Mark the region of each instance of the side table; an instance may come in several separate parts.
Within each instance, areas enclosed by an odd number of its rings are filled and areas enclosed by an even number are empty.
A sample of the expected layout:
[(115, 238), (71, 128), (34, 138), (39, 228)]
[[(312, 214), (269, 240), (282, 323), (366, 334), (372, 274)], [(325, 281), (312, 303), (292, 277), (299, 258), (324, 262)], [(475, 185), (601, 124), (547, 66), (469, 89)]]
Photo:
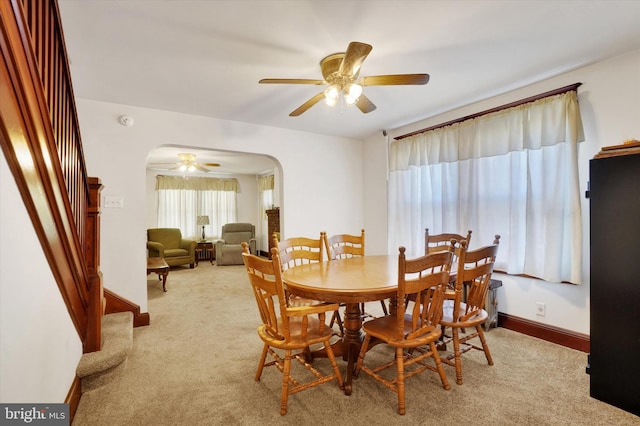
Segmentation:
[(163, 291), (166, 292), (166, 283), (169, 272), (169, 266), (163, 258), (157, 257), (147, 258), (147, 275), (151, 273), (157, 273), (159, 278), (163, 284)]
[(215, 258), (215, 245), (210, 241), (198, 241), (197, 243), (195, 261), (197, 267), (199, 260), (204, 259), (209, 259), (212, 265)]

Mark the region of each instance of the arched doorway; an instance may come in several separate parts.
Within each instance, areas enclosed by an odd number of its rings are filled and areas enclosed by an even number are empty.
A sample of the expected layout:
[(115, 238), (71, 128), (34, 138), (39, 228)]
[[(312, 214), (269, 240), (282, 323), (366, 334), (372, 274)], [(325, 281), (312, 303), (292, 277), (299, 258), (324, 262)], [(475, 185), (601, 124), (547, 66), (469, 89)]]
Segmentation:
[[(147, 227), (155, 227), (157, 223), (157, 198), (155, 187), (157, 175), (173, 175), (227, 178), (238, 178), (240, 189), (237, 196), (238, 214), (238, 221), (255, 223), (258, 252), (268, 253), (268, 222), (265, 210), (280, 206), (282, 177), (281, 166), (278, 160), (267, 155), (241, 152), (228, 151), (181, 145), (164, 145), (156, 148), (149, 152), (146, 163), (146, 221)], [(258, 190), (258, 178), (270, 174), (274, 174), (274, 187), (270, 205), (262, 200), (261, 194)], [(180, 169), (180, 160), (178, 156), (183, 153), (193, 154), (199, 167), (190, 172)]]

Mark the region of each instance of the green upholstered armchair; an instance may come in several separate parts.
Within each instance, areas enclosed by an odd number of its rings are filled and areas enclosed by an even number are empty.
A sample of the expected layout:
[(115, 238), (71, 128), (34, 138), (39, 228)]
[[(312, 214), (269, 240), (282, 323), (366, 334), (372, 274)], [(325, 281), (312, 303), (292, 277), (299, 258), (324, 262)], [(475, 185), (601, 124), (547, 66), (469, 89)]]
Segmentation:
[(249, 246), (251, 254), (256, 254), (255, 226), (250, 223), (229, 223), (222, 226), (221, 239), (216, 241), (216, 259), (217, 265), (242, 265), (243, 263), (241, 242), (247, 242)]
[(153, 228), (147, 230), (147, 248), (149, 253), (149, 257), (159, 257), (163, 258), (169, 266), (173, 266), (189, 264), (190, 268), (194, 268), (195, 264), (195, 256), (196, 240), (183, 239), (179, 228)]

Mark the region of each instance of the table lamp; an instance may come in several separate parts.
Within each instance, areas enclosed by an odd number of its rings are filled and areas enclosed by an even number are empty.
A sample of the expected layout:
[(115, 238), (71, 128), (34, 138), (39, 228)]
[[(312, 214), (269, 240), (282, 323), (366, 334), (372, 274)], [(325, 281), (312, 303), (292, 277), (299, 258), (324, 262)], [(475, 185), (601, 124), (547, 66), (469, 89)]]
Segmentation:
[(205, 225), (209, 225), (209, 219), (208, 215), (203, 215), (205, 216), (197, 216), (197, 225), (201, 225), (202, 227), (202, 241), (205, 241)]

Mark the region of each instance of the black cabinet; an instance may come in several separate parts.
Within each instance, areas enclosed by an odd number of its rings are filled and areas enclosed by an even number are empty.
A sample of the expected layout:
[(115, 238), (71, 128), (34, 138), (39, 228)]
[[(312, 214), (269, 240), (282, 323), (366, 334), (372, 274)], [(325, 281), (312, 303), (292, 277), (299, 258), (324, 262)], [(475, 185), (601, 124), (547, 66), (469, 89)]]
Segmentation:
[(640, 152), (635, 154), (595, 158), (590, 161), (589, 197), (590, 201), (590, 353), (589, 358), (590, 396), (640, 416)]

